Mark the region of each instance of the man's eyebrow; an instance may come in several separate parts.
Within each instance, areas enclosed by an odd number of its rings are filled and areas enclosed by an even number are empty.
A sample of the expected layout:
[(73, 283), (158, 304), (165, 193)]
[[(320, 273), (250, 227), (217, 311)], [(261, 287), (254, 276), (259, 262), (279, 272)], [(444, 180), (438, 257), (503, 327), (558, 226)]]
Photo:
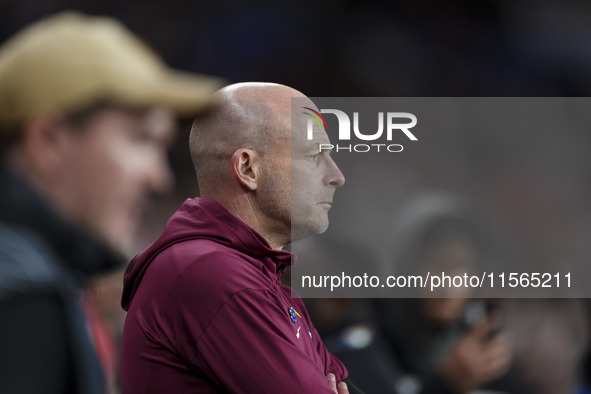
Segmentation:
[(309, 148), (313, 148), (317, 147), (320, 143), (320, 141), (314, 140), (307, 140), (304, 145), (304, 146), (307, 150)]
[(317, 154), (321, 153), (326, 154), (330, 156), (334, 150), (335, 149), (333, 145), (329, 143), (318, 143), (312, 148), (314, 149), (314, 153)]

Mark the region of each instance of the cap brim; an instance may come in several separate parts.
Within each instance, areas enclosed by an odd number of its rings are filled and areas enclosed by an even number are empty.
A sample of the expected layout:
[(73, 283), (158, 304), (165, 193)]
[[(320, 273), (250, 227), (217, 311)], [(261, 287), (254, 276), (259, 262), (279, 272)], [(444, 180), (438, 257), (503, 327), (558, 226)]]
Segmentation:
[(146, 95), (142, 98), (146, 99), (144, 105), (151, 106), (158, 105), (169, 109), (181, 117), (192, 117), (207, 109), (212, 103), (212, 95), (225, 84), (223, 80), (202, 75), (189, 73), (180, 71), (174, 71), (168, 70), (159, 80), (154, 82), (151, 89), (147, 89)]

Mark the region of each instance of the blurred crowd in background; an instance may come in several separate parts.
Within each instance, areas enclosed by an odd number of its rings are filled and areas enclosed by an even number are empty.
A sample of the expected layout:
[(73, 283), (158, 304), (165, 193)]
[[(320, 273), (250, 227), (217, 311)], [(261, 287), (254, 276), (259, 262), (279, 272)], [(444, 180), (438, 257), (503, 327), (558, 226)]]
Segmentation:
[[(587, 393), (589, 367), (585, 358), (589, 341), (589, 305), (579, 299), (518, 299), (502, 298), (490, 299), (474, 298), (474, 289), (459, 287), (432, 293), (427, 289), (420, 289), (415, 298), (334, 298), (348, 294), (346, 290), (337, 291), (332, 298), (305, 298), (309, 312), (329, 350), (333, 352), (347, 365), (351, 378), (369, 393), (415, 394), (473, 393), (490, 394), (512, 393), (534, 394), (568, 393)], [(398, 275), (413, 275), (445, 271), (449, 275), (470, 274), (498, 254), (498, 243), (482, 215), (465, 199), (448, 193), (429, 192), (414, 196), (406, 203), (398, 207), (395, 227), (389, 233), (388, 247), (382, 261), (376, 250), (359, 243), (359, 238), (324, 234), (294, 247), (306, 268), (305, 273), (315, 275), (334, 274), (337, 267), (351, 276), (377, 273), (385, 269)]]
[(64, 9), (75, 9), (94, 14), (105, 14), (117, 17), (154, 47), (172, 66), (225, 77), (230, 81), (267, 80), (294, 86), (312, 96), (587, 96), (591, 87), (589, 46), (591, 5), (581, 0), (560, 1), (548, 0), (518, 2), (487, 0), (475, 2), (465, 0), (435, 1), (338, 0), (316, 1), (255, 1), (131, 0), (127, 1), (93, 0), (5, 0), (0, 3), (0, 40), (6, 38), (19, 28), (49, 13)]
[[(287, 84), (311, 96), (591, 96), (591, 3), (581, 0), (559, 1), (381, 1), (269, 1), (265, 2), (172, 0), (1, 0), (0, 5), (0, 44), (21, 27), (51, 13), (66, 9), (116, 17), (148, 43), (173, 67), (222, 77), (229, 81), (268, 81)], [(366, 391), (397, 394), (461, 392), (556, 394), (589, 393), (591, 369), (589, 362), (589, 300), (472, 300), (469, 293), (452, 298), (411, 300), (307, 299), (311, 315), (328, 347), (348, 365), (353, 382)], [(465, 170), (462, 183), (452, 179), (412, 178), (420, 171), (393, 171), (390, 180), (402, 186), (392, 200), (398, 202), (411, 195), (417, 184), (466, 195), (491, 208), (488, 215), (503, 215), (519, 238), (512, 242), (558, 244), (564, 243), (561, 237), (577, 239), (579, 249), (571, 253), (591, 258), (591, 156), (587, 163), (576, 163), (577, 176), (566, 180), (577, 185), (566, 194), (560, 191), (566, 172), (557, 174), (552, 190), (540, 189), (535, 177), (527, 184), (520, 178), (504, 178), (497, 159), (502, 152), (491, 138), (470, 142), (468, 155), (486, 171), (478, 174)], [(121, 271), (89, 283), (87, 298), (94, 306), (99, 352), (107, 369), (114, 394), (117, 390), (117, 349), (125, 313), (120, 309)], [(182, 130), (170, 156), (176, 178), (175, 192), (161, 197), (146, 215), (131, 254), (145, 248), (159, 233), (166, 220), (184, 199), (199, 194), (187, 147), (188, 134)], [(326, 254), (351, 249), (338, 259), (352, 266), (395, 258), (387, 233), (380, 238), (381, 250), (360, 240), (344, 239), (346, 232), (331, 227)], [(477, 261), (480, 250), (455, 222), (415, 244), (417, 251), (406, 263), (422, 262), (427, 254), (440, 253), (445, 243), (459, 241)], [(536, 212), (551, 209), (555, 220), (546, 228), (535, 221)], [(489, 177), (490, 189), (470, 190), (469, 178)], [(510, 159), (519, 162), (519, 149), (527, 149), (527, 141), (515, 139)], [(537, 201), (520, 201), (524, 189), (539, 194)], [(390, 212), (381, 212), (385, 218), (407, 208), (393, 204)], [(575, 223), (577, 235), (561, 229), (564, 222)], [(569, 204), (566, 218), (552, 201)], [(591, 134), (576, 141), (579, 148), (589, 146)], [(555, 160), (568, 160), (568, 149)], [(347, 186), (339, 192), (346, 202)], [(450, 162), (450, 174), (459, 172)], [(496, 195), (489, 192), (495, 188), (503, 188)]]

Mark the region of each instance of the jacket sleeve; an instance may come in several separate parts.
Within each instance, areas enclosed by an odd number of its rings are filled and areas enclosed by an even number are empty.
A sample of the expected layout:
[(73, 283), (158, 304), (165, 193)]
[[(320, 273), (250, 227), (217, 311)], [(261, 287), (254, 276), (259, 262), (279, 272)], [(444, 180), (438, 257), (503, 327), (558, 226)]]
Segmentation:
[(325, 358), (320, 354), (309, 354), (297, 341), (310, 340), (307, 331), (297, 338), (286, 311), (281, 310), (280, 304), (274, 300), (274, 294), (264, 290), (245, 290), (235, 295), (218, 310), (197, 342), (197, 351), (192, 362), (208, 375), (211, 380), (217, 383), (220, 387), (233, 393), (273, 393), (296, 394), (308, 393), (331, 394), (322, 364), (318, 357)]
[(0, 393), (27, 394), (55, 394), (67, 392), (68, 370), (69, 370), (66, 337), (66, 329), (63, 319), (63, 312), (56, 297), (48, 293), (25, 293), (0, 299)]

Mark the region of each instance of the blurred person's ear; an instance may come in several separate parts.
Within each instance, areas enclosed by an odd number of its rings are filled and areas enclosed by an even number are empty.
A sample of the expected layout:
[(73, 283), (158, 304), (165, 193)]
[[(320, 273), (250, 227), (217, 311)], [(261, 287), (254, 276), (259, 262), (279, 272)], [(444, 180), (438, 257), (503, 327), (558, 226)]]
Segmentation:
[(41, 176), (46, 180), (52, 180), (57, 173), (62, 169), (68, 156), (66, 153), (67, 149), (71, 147), (71, 142), (72, 134), (67, 125), (59, 116), (48, 114), (39, 114), (34, 116), (27, 122), (23, 128), (21, 141), (18, 150), (20, 150), (21, 156), (19, 165), (24, 172), (33, 172), (37, 177)]

